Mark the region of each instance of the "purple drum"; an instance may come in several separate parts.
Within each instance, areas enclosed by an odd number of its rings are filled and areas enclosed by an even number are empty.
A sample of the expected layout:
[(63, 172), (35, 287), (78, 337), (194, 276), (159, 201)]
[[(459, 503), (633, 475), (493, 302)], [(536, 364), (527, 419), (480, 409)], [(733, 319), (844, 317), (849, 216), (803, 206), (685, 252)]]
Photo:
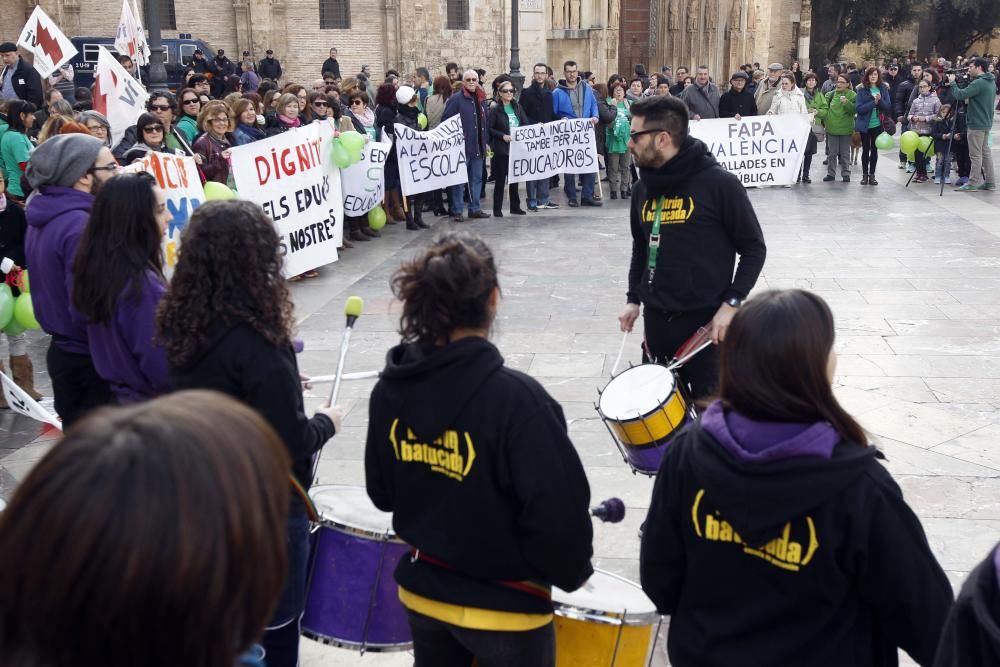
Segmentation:
[(329, 645), (366, 651), (398, 651), (412, 648), (412, 640), (404, 608), (398, 598), (398, 588), (393, 576), (396, 565), (409, 548), (397, 538), (391, 528), (392, 515), (376, 509), (363, 487), (325, 485), (315, 487), (309, 492), (321, 519), (314, 527), (312, 551), (305, 609), (302, 624), (302, 635)]

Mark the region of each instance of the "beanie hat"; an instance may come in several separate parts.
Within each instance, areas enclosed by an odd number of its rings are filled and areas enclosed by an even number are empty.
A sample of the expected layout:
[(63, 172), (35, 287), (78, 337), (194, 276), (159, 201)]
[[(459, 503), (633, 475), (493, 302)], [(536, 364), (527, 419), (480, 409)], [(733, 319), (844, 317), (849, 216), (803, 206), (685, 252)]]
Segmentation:
[(53, 137), (42, 143), (34, 150), (29, 159), (26, 171), (26, 176), (32, 188), (48, 185), (71, 187), (93, 167), (104, 144), (96, 137), (80, 134), (66, 134)]
[(745, 81), (749, 81), (750, 78), (748, 74), (742, 71), (738, 71), (731, 74), (730, 81), (738, 79), (742, 79)]
[(409, 86), (403, 85), (398, 88), (396, 92), (396, 100), (399, 105), (408, 105), (416, 93), (413, 88)]

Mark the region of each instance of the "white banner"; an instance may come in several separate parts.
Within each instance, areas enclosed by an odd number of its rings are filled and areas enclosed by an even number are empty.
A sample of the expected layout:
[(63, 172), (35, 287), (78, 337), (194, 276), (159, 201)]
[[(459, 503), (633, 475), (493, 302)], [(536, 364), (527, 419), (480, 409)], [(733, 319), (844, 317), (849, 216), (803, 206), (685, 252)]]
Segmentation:
[(333, 131), (313, 123), (254, 143), (232, 148), (232, 173), (240, 198), (260, 204), (276, 223), (282, 246), (286, 276), (291, 277), (336, 261), (343, 236), (343, 203), (339, 171), (328, 172), (323, 154), (327, 149), (323, 141)]
[(94, 74), (95, 86), (93, 93), (93, 108), (106, 116), (111, 126), (112, 146), (117, 145), (128, 128), (136, 123), (137, 118), (144, 112), (149, 95), (139, 82), (128, 73), (107, 49), (101, 46)]
[(599, 169), (596, 137), (590, 119), (563, 119), (548, 123), (517, 127), (511, 132), (511, 137), (508, 179), (510, 183), (539, 180), (562, 173), (573, 174), (596, 173)]
[(47, 77), (62, 65), (72, 59), (78, 52), (72, 43), (42, 9), (40, 5), (36, 5), (21, 33), (17, 44), (25, 48), (33, 54), (33, 66), (43, 78)]
[(384, 197), (384, 165), (393, 145), (389, 142), (368, 142), (362, 150), (362, 160), (340, 171), (342, 181), (344, 216), (360, 217), (381, 204)]
[(167, 278), (171, 278), (176, 262), (181, 233), (196, 208), (206, 200), (196, 163), (192, 157), (153, 152), (141, 161), (122, 168), (123, 173), (146, 171), (155, 177), (160, 188), (164, 190), (167, 209), (172, 217), (163, 241), (164, 259), (164, 273)]
[(129, 56), (134, 62), (136, 66), (144, 66), (148, 64), (148, 58), (150, 51), (140, 24), (129, 4), (128, 0), (124, 0), (114, 46), (118, 53)]
[(786, 185), (795, 183), (800, 168), (811, 127), (811, 116), (807, 114), (746, 117), (738, 121), (734, 119), (715, 119), (692, 121), (689, 126), (690, 135), (704, 142), (711, 153), (724, 168), (738, 176), (745, 187), (764, 185)]
[(62, 431), (62, 421), (54, 414), (48, 411), (15, 384), (12, 379), (0, 371), (0, 382), (3, 394), (12, 410), (29, 418), (50, 424)]
[(466, 183), (468, 179), (464, 134), (460, 115), (456, 115), (440, 123), (435, 129), (425, 132), (416, 131), (399, 123), (395, 124), (396, 146), (402, 192), (406, 196)]

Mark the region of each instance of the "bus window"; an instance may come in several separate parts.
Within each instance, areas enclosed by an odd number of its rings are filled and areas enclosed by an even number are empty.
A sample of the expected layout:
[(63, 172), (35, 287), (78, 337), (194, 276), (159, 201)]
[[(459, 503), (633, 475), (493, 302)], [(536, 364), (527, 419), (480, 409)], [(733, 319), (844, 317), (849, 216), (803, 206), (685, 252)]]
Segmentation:
[(94, 63), (98, 62), (100, 45), (96, 44), (84, 44), (82, 49), (83, 53), (83, 62)]
[(187, 66), (193, 61), (193, 54), (197, 47), (195, 45), (187, 44), (180, 44), (181, 63), (185, 66)]

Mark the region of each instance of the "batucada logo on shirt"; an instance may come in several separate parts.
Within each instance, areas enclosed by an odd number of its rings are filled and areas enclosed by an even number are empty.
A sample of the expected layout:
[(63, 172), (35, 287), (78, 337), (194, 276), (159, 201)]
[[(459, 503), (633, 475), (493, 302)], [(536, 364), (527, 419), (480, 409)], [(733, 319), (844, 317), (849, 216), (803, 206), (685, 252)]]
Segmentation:
[(466, 432), (460, 433), (454, 430), (447, 430), (439, 437), (428, 443), (421, 442), (410, 428), (405, 428), (405, 434), (398, 418), (393, 420), (390, 430), (389, 437), (396, 459), (401, 462), (427, 465), (432, 472), (440, 473), (462, 482), (469, 474), (476, 457), (476, 453), (471, 435)]

